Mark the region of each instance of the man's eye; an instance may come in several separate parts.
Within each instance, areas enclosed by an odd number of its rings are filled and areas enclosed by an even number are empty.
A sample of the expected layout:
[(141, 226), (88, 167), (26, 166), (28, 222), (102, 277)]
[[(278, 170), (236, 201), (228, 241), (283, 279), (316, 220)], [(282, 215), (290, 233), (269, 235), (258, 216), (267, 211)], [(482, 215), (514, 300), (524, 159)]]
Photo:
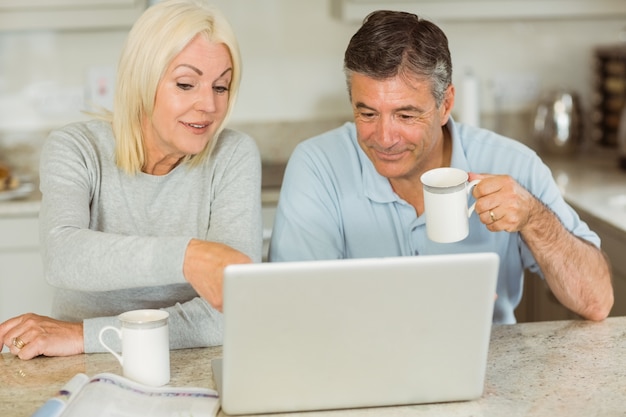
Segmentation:
[(416, 117), (415, 115), (407, 114), (398, 114), (397, 116), (400, 120), (405, 121), (411, 121), (415, 119), (416, 119)]
[(193, 88), (193, 85), (184, 83), (177, 83), (177, 87), (182, 90), (189, 90)]

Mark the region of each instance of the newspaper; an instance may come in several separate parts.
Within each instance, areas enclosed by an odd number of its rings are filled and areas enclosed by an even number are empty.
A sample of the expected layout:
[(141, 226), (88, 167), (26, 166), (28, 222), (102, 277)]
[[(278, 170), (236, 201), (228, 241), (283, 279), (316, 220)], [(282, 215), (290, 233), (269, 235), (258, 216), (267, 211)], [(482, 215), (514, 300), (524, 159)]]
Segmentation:
[(218, 392), (207, 388), (185, 387), (152, 387), (137, 383), (118, 375), (107, 373), (97, 374), (91, 378), (81, 373), (73, 377), (56, 396), (50, 399), (31, 416), (34, 417), (141, 417), (145, 416), (158, 417), (215, 417), (219, 410), (220, 405)]

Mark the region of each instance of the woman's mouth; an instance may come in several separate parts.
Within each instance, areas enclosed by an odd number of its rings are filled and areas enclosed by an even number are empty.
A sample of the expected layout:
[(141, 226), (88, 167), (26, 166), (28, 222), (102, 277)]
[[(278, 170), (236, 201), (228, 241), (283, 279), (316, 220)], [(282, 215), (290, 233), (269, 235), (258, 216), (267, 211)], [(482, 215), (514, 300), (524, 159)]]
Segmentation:
[(209, 123), (183, 123), (187, 126), (196, 129), (203, 129), (209, 126)]

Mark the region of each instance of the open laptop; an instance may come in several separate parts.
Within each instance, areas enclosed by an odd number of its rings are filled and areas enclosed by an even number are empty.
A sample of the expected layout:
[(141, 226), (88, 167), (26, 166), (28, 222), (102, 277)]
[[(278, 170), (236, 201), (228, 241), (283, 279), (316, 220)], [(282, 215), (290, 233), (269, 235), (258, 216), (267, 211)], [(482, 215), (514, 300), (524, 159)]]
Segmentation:
[(482, 397), (499, 262), (496, 253), (475, 253), (426, 256), (252, 264), (227, 266), (224, 273), (224, 332), (223, 357), (212, 363), (223, 411), (230, 415), (384, 406), (468, 400)]

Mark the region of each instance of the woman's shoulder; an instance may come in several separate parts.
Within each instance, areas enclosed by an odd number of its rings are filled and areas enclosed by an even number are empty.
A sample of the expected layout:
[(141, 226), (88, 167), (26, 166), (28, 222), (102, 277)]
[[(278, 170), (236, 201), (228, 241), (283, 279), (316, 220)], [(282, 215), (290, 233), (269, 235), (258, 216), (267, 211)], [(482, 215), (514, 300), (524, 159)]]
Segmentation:
[(114, 143), (112, 129), (110, 123), (102, 120), (89, 120), (85, 121), (80, 121), (71, 123), (51, 131), (46, 142), (53, 144), (58, 144), (62, 143), (70, 147), (77, 147), (82, 148), (86, 147), (101, 150), (114, 148)]
[(230, 128), (225, 128), (219, 135), (215, 150), (216, 153), (234, 153), (232, 152), (259, 155), (259, 149), (256, 141), (248, 134), (244, 132)]
[(227, 142), (231, 144), (242, 143), (252, 144), (256, 145), (255, 140), (249, 134), (237, 129), (229, 128), (225, 128), (220, 132), (219, 139), (221, 141)]
[(111, 127), (109, 123), (99, 120), (89, 120), (70, 123), (62, 127), (52, 130), (44, 142), (41, 151), (41, 156), (42, 160), (69, 159), (77, 159), (84, 161), (108, 160), (112, 158), (115, 146)]

